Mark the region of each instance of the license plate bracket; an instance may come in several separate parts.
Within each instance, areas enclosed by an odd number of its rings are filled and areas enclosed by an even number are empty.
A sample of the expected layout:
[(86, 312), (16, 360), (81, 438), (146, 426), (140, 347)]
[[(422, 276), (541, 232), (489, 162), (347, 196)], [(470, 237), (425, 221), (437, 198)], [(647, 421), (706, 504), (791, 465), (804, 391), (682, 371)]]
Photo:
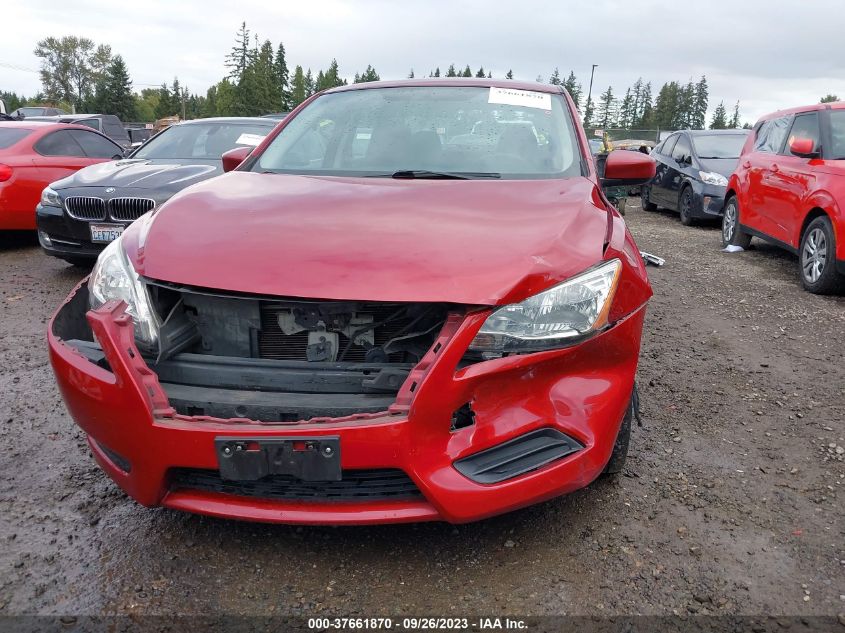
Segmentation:
[(120, 224), (90, 224), (91, 241), (95, 243), (108, 243), (115, 240), (121, 235), (125, 228), (125, 226)]
[(229, 480), (248, 481), (257, 480), (269, 475), (290, 475), (302, 481), (340, 481), (342, 477), (340, 454), (340, 440), (338, 436), (320, 436), (316, 437), (256, 438), (232, 437), (215, 437), (215, 446), (221, 478)]

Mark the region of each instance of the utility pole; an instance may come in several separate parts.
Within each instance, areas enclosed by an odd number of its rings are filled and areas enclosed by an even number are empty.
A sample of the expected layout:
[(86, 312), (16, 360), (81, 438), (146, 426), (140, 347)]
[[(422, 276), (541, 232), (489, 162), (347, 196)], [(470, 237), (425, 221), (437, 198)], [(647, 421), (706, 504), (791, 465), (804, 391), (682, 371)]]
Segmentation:
[[(591, 117), (593, 108), (591, 102), (591, 92), (592, 88), (595, 69), (599, 64), (593, 64), (591, 71), (591, 77), (588, 92), (588, 98), (585, 107), (585, 115), (590, 115), (590, 119)], [(589, 123), (589, 119), (587, 119), (587, 123)]]

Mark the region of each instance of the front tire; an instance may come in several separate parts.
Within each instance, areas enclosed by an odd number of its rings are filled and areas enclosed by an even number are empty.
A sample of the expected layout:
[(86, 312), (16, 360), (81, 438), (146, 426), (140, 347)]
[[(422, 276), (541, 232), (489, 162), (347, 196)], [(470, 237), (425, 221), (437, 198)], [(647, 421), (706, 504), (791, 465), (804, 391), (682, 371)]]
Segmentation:
[(685, 186), (680, 193), (678, 206), (681, 224), (685, 226), (691, 226), (695, 224), (695, 220), (692, 216), (693, 196), (692, 188), (689, 186)]
[(845, 279), (836, 271), (835, 260), (835, 238), (830, 220), (825, 216), (821, 216), (814, 219), (807, 227), (802, 237), (799, 252), (801, 279), (803, 287), (808, 291), (815, 294), (829, 294), (839, 291), (845, 284)]
[(647, 211), (654, 211), (658, 208), (656, 204), (651, 201), (650, 192), (651, 194), (651, 187), (644, 185), (641, 189), (641, 200), (642, 208)]
[(605, 468), (602, 473), (604, 475), (615, 475), (621, 473), (625, 464), (630, 443), (632, 426), (632, 422), (635, 415), (635, 408), (638, 407), (636, 395), (632, 395), (632, 398), (622, 422), (616, 438), (611, 456)]
[(746, 250), (750, 246), (751, 238), (749, 234), (743, 232), (740, 225), (740, 216), (738, 203), (736, 197), (732, 195), (726, 202), (722, 222), (722, 234), (721, 239), (723, 248), (729, 245), (738, 246)]

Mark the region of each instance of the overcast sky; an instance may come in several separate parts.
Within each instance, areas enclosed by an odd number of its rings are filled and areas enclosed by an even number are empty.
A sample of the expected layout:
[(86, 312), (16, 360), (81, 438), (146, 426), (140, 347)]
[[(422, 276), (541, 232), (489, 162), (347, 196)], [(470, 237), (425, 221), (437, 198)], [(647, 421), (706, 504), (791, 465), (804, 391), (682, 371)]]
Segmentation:
[(0, 38), (0, 89), (33, 95), (40, 89), (39, 60), (32, 53), (39, 38), (73, 34), (111, 45), (127, 62), (136, 90), (178, 77), (193, 92), (202, 93), (225, 74), (224, 58), (242, 21), (262, 39), (284, 42), (291, 70), (297, 64), (317, 70), (337, 57), (342, 75), (350, 78), (372, 63), (383, 79), (405, 77), (411, 67), (418, 76), (427, 74), (438, 64), (443, 72), (450, 63), (488, 69), (501, 78), (512, 67), (516, 78), (532, 80), (541, 73), (546, 81), (556, 65), (563, 76), (573, 69), (587, 91), (591, 64), (597, 64), (593, 96), (610, 86), (620, 94), (640, 76), (652, 82), (655, 96), (663, 82), (708, 76), (711, 110), (723, 99), (729, 109), (740, 99), (742, 121), (751, 121), (770, 110), (816, 102), (828, 92), (845, 97), (845, 56), (841, 52), (845, 13), (842, 0), (807, 0), (801, 3), (754, 0), (712, 0), (680, 3), (667, 0), (592, 0), (588, 2), (514, 0), (358, 0), (260, 1), (149, 0), (129, 5), (111, 0), (75, 0), (71, 4), (44, 0), (13, 1), (5, 8), (3, 34)]

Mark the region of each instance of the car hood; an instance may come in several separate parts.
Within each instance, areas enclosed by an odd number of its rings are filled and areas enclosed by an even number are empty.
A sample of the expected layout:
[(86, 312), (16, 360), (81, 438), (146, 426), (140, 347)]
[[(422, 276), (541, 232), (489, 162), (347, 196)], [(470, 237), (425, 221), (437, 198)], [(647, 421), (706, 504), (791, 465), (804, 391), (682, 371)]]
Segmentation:
[(137, 223), (128, 230), (123, 243), (137, 271), (148, 278), (187, 285), (264, 295), (346, 300), (407, 301), (439, 301), (472, 304), (503, 304), (521, 300), (600, 262), (609, 220), (594, 184), (585, 178), (514, 181), (480, 180), (419, 180), (301, 176), (233, 172), (183, 191), (157, 210), (148, 223)]
[(715, 172), (729, 178), (735, 170), (738, 163), (739, 158), (725, 158), (723, 159), (700, 159), (701, 167), (703, 171)]
[(222, 173), (222, 160), (179, 159), (165, 160), (125, 159), (91, 165), (54, 184), (53, 189), (62, 189), (74, 187), (105, 187), (147, 189), (173, 193), (193, 184)]

